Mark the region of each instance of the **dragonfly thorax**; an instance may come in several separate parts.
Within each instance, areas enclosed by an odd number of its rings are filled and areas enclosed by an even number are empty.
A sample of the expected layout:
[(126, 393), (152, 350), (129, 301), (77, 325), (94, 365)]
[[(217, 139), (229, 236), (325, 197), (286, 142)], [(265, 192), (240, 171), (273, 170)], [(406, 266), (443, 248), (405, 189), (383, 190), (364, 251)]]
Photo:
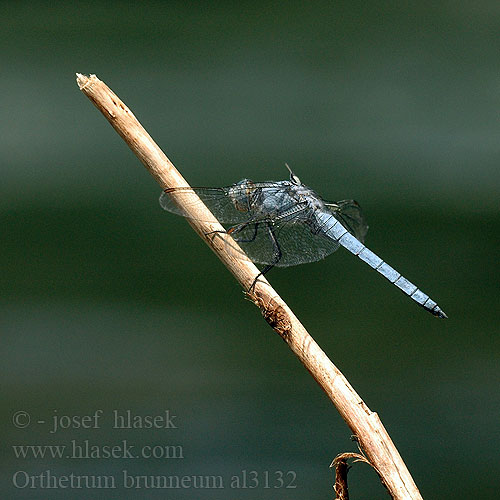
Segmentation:
[(228, 194), (234, 207), (241, 212), (248, 212), (251, 208), (254, 203), (256, 194), (256, 187), (254, 182), (248, 179), (243, 179), (229, 188)]

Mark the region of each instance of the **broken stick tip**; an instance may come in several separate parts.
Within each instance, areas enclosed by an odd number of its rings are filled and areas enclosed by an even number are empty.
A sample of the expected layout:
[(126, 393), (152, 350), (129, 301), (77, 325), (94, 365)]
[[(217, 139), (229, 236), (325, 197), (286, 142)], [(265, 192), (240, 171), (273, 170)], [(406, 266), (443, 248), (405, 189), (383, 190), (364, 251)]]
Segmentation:
[(77, 83), (81, 91), (90, 81), (94, 80), (98, 80), (95, 74), (91, 74), (90, 76), (86, 76), (86, 75), (80, 73), (76, 73), (76, 77)]

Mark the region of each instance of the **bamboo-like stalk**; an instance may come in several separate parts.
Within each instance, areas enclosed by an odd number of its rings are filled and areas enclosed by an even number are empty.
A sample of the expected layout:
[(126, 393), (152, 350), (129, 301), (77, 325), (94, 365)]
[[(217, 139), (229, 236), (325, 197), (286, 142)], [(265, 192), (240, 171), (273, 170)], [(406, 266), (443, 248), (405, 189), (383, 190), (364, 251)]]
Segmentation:
[[(261, 277), (248, 296), (260, 309), (265, 319), (284, 340), (329, 397), (357, 439), (361, 448), (394, 499), (422, 499), (421, 495), (395, 446), (376, 413), (370, 410), (340, 371), (329, 359), (265, 278)], [(87, 76), (77, 73), (77, 82), (81, 91), (92, 101), (149, 171), (163, 189), (177, 187), (188, 187), (189, 185), (123, 102), (101, 81), (94, 75)], [(189, 223), (232, 273), (245, 290), (249, 289), (259, 271), (252, 262), (229, 250), (229, 245), (225, 244), (225, 239), (231, 237), (223, 233), (216, 233), (219, 237), (213, 237), (215, 231), (224, 230), (208, 209), (199, 204), (190, 204), (182, 209), (190, 215)], [(231, 239), (231, 248), (236, 246)]]

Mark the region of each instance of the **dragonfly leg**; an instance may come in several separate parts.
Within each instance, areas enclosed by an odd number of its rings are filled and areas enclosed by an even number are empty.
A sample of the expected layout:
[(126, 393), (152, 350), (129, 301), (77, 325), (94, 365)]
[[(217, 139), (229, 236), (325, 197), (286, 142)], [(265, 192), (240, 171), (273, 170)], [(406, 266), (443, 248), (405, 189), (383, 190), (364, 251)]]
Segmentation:
[[(229, 234), (234, 235), (240, 232), (246, 227), (250, 224), (248, 223), (244, 223), (233, 226), (227, 230), (216, 230), (205, 233), (205, 236), (209, 236), (215, 234)], [(247, 240), (237, 240), (237, 239), (233, 237), (236, 241), (249, 242), (253, 241), (256, 237), (257, 232), (257, 228), (255, 228), (254, 233), (254, 234), (251, 239)]]
[(282, 252), (275, 234), (273, 227), (270, 223), (266, 223), (266, 228), (270, 239), (273, 246), (273, 262), (265, 266), (259, 273), (255, 278), (252, 284), (249, 289), (249, 293), (253, 290), (260, 276), (264, 276), (268, 272), (276, 265), (278, 264), (282, 257)]
[(216, 230), (205, 233), (204, 232), (204, 236), (208, 238), (209, 237), (211, 237), (212, 242), (217, 235), (223, 234), (227, 234), (227, 231), (223, 230)]
[(236, 242), (239, 243), (248, 243), (252, 242), (256, 239), (259, 223), (255, 223), (254, 226), (254, 230), (253, 234), (250, 238), (246, 239), (242, 239), (235, 237), (237, 234), (247, 227), (248, 227), (249, 223), (246, 223), (238, 226), (234, 226), (228, 230), (228, 234), (234, 235), (233, 237)]
[(225, 230), (213, 230), (215, 231), (211, 231), (203, 234), (206, 236), (209, 236), (214, 234), (218, 234), (223, 233), (221, 234), (225, 234), (228, 232)]

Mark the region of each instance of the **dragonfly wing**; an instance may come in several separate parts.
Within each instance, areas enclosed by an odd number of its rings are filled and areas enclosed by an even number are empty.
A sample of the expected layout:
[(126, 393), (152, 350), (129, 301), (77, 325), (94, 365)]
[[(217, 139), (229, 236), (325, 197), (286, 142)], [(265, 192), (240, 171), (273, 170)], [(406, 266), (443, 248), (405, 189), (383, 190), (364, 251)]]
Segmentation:
[[(264, 219), (247, 224), (240, 228), (236, 228), (231, 234), (246, 254), (254, 263), (267, 265), (271, 264), (280, 267), (287, 267), (320, 260), (339, 248), (339, 243), (319, 233), (314, 233), (306, 223), (302, 220), (273, 223)], [(268, 225), (270, 225), (275, 237), (281, 253), (280, 259), (276, 263), (276, 248), (270, 235)]]
[(229, 194), (231, 188), (227, 187), (215, 188), (202, 187), (198, 188), (173, 188), (165, 190), (160, 197), (160, 204), (163, 209), (178, 215), (191, 218), (190, 210), (205, 205), (220, 222), (234, 224), (240, 223), (248, 220), (249, 216), (248, 212), (240, 211), (236, 209)]
[(271, 182), (255, 182), (245, 179), (231, 186), (215, 188), (207, 187), (181, 188), (174, 188), (166, 189), (160, 197), (160, 204), (163, 209), (185, 217), (192, 218), (189, 209), (201, 206), (200, 200), (220, 222), (234, 225), (257, 218), (256, 212), (259, 212), (262, 189), (267, 188), (273, 188), (276, 196), (282, 188), (279, 183)]
[(330, 210), (337, 220), (354, 236), (363, 243), (369, 227), (366, 222), (362, 213), (360, 205), (354, 200), (343, 200), (333, 203), (325, 202), (326, 207)]

